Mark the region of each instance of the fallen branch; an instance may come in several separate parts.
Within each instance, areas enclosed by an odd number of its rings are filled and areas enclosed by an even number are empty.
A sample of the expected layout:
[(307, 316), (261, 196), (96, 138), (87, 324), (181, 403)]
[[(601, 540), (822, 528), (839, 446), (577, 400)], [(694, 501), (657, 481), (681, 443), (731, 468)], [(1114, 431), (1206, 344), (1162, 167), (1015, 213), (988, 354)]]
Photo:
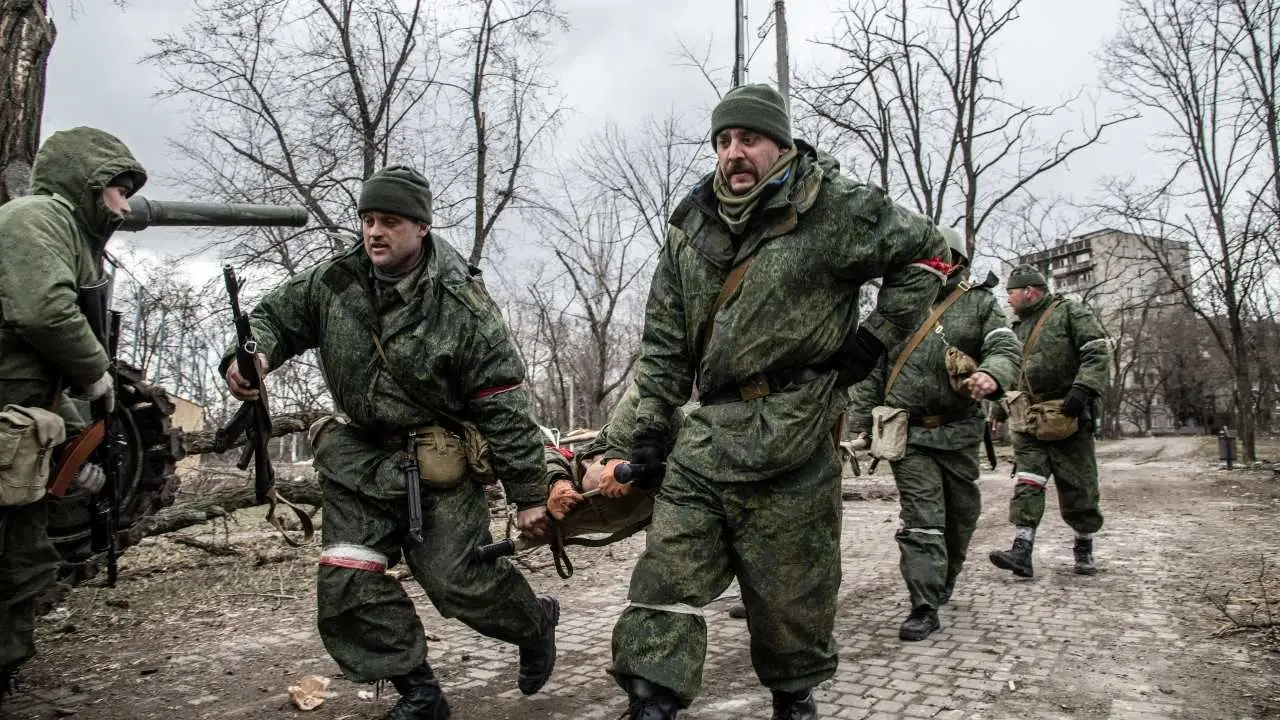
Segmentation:
[[(309, 411), (301, 413), (283, 414), (272, 418), (272, 436), (277, 437), (305, 431), (316, 421), (328, 413), (321, 411)], [(194, 431), (184, 433), (183, 440), (183, 447), (187, 455), (202, 454), (216, 452), (215, 445), (216, 431)], [(232, 448), (244, 445), (245, 439), (242, 434), (231, 446)]]
[[(254, 489), (246, 477), (241, 485), (227, 486), (164, 509), (134, 525), (130, 532), (135, 534), (138, 538), (168, 533), (224, 516), (241, 509), (257, 506)], [(322, 504), (322, 495), (319, 483), (314, 476), (304, 476), (291, 479), (278, 478), (276, 486), (282, 495), (298, 504), (318, 506)]]
[(238, 593), (225, 593), (214, 596), (219, 598), (242, 597), (250, 597), (266, 599), (285, 600), (291, 600), (295, 601), (301, 599), (299, 596), (282, 594), (260, 593), (251, 593), (242, 592)]
[(183, 535), (177, 535), (169, 538), (170, 542), (199, 549), (216, 556), (239, 556), (242, 552), (229, 545), (222, 545), (209, 543)]

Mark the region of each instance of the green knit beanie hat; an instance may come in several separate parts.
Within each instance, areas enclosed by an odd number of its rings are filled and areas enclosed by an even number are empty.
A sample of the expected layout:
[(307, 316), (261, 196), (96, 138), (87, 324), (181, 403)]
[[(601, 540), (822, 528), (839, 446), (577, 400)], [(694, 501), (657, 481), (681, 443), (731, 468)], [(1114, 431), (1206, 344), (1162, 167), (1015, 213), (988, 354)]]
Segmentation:
[(1034, 267), (1029, 265), (1020, 265), (1011, 272), (1005, 287), (1010, 290), (1023, 288), (1031, 286), (1047, 287), (1047, 282), (1045, 276), (1038, 270)]
[(378, 171), (364, 181), (359, 198), (357, 210), (359, 215), (369, 211), (378, 211), (398, 215), (430, 225), (432, 218), (432, 193), (427, 179), (415, 170), (405, 165), (392, 165)]
[(722, 99), (712, 112), (712, 140), (713, 144), (721, 131), (727, 128), (741, 128), (755, 131), (772, 139), (784, 148), (793, 147), (791, 124), (784, 99), (774, 88), (764, 84), (750, 84), (731, 89)]

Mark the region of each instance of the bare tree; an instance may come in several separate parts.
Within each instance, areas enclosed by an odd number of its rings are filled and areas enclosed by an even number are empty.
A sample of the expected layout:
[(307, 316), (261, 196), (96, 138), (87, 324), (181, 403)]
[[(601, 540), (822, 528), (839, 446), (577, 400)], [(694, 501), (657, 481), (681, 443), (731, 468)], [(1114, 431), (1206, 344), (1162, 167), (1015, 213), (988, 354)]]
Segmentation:
[[(550, 3), (471, 2), (446, 17), (434, 17), (424, 0), (197, 0), (196, 19), (180, 31), (158, 39), (150, 60), (159, 64), (170, 81), (163, 95), (188, 102), (192, 125), (178, 148), (193, 165), (179, 178), (205, 197), (233, 200), (300, 202), (310, 210), (321, 231), (353, 227), (360, 181), (390, 162), (412, 165), (430, 176), (436, 198), (435, 229), (475, 228), (469, 253), (477, 262), (500, 219), (522, 191), (530, 156), (561, 112), (554, 93), (543, 84), (540, 52), (548, 34), (562, 22)], [(311, 229), (303, 232), (251, 231), (224, 237), (227, 253), (244, 264), (262, 261), (289, 275), (347, 246), (336, 235)], [(469, 141), (458, 128), (462, 117), (470, 117), (474, 130)]]
[(48, 15), (48, 0), (0, 0), (0, 205), (29, 192), (30, 174), (39, 142), (45, 87), (46, 66), (56, 35), (55, 27)]
[(944, 226), (962, 222), (971, 258), (981, 229), (1012, 201), (1028, 196), (1033, 182), (1056, 170), (1081, 151), (1095, 144), (1107, 129), (1129, 118), (1121, 115), (1085, 124), (1078, 132), (1063, 132), (1044, 140), (1038, 129), (1073, 111), (1084, 95), (1078, 92), (1055, 106), (1035, 106), (1007, 97), (992, 58), (998, 41), (1016, 22), (1022, 0), (936, 0), (916, 10), (908, 0), (853, 1), (839, 14), (833, 38), (820, 43), (840, 55), (841, 66), (797, 83), (799, 100), (815, 115), (844, 132), (869, 175), (894, 196)]
[(1200, 284), (1179, 282), (1179, 268), (1164, 268), (1187, 303), (1202, 319), (1229, 364), (1233, 380), (1233, 403), (1245, 461), (1255, 460), (1255, 369), (1246, 326), (1274, 263), (1267, 258), (1268, 241), (1276, 230), (1275, 216), (1265, 205), (1266, 160), (1268, 141), (1255, 104), (1249, 102), (1238, 61), (1241, 56), (1225, 39), (1242, 37), (1224, 25), (1231, 17), (1229, 4), (1208, 0), (1125, 0), (1121, 33), (1107, 50), (1107, 74), (1111, 88), (1142, 111), (1163, 120), (1167, 129), (1155, 137), (1156, 149), (1174, 163), (1174, 172), (1156, 187), (1140, 187), (1136, 182), (1112, 181), (1108, 209), (1144, 237), (1184, 239), (1192, 248)]

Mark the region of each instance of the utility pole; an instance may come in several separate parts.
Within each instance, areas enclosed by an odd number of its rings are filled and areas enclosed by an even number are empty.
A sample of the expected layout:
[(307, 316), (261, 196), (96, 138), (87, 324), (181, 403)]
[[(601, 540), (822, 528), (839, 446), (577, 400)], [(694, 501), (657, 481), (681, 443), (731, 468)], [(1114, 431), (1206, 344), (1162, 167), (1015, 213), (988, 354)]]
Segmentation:
[(746, 84), (747, 79), (746, 38), (747, 23), (746, 0), (735, 0), (735, 14), (734, 18), (735, 36), (735, 61), (733, 67), (732, 87), (736, 87)]
[(784, 100), (784, 106), (789, 114), (790, 96), (789, 56), (787, 27), (784, 0), (774, 0), (775, 37), (777, 46), (777, 74), (778, 90)]

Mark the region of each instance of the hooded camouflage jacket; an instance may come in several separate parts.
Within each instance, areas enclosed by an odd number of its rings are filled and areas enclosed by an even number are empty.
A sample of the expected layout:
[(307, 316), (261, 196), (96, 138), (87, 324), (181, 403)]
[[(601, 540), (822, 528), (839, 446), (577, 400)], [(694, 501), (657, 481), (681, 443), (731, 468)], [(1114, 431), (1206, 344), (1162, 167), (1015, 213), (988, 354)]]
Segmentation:
[(97, 380), (108, 369), (109, 357), (78, 306), (79, 289), (101, 278), (105, 243), (118, 224), (99, 197), (107, 182), (123, 172), (132, 172), (145, 180), (145, 171), (121, 142), (107, 132), (81, 127), (52, 134), (39, 149), (32, 173), (32, 195), (17, 198), (0, 208), (0, 380), (33, 380), (53, 385), (61, 379), (70, 386), (83, 387)]
[[(491, 445), (494, 471), (506, 489), (508, 500), (519, 505), (543, 504), (546, 495), (541, 436), (532, 418), (529, 396), (523, 387), (524, 369), (500, 313), (488, 295), (476, 269), (468, 265), (448, 243), (431, 233), (425, 242), (428, 255), (421, 267), (394, 287), (382, 291), (382, 311), (377, 310), (371, 263), (362, 243), (293, 277), (267, 295), (251, 314), (251, 324), (261, 351), (266, 353), (273, 368), (309, 349), (315, 348), (337, 410), (367, 437), (389, 437), (444, 419), (440, 412), (474, 422)], [(389, 372), (372, 338), (376, 333), (390, 366)]]
[[(800, 156), (774, 192), (761, 199), (762, 206), (744, 234), (733, 238), (717, 214), (711, 175), (704, 178), (672, 216), (651, 287), (636, 381), (640, 393), (636, 427), (666, 430), (669, 416), (689, 398), (695, 382), (701, 394), (746, 380), (755, 373), (820, 367), (829, 362), (857, 321), (859, 288), (867, 281), (883, 276), (878, 306), (863, 325), (887, 347), (896, 344), (920, 323), (940, 285), (941, 274), (935, 266), (949, 258), (945, 242), (931, 221), (892, 203), (881, 190), (841, 177), (836, 160), (797, 140)], [(848, 400), (844, 389), (836, 387), (836, 373), (830, 370), (812, 382), (751, 401), (702, 406), (687, 415), (671, 459), (709, 477), (742, 481), (765, 480), (803, 464), (829, 436)], [(733, 266), (754, 255), (742, 283), (718, 312), (701, 354), (696, 346), (703, 325)]]
[[(886, 399), (885, 386), (891, 369), (906, 346), (905, 341), (891, 349), (868, 378), (853, 388), (853, 399), (849, 417), (853, 433), (871, 432), (871, 408), (881, 405), (907, 409), (912, 417), (941, 416), (946, 424), (936, 428), (911, 426), (907, 443), (914, 446), (944, 450), (960, 450), (982, 441), (983, 425), (980, 404), (956, 393), (951, 387), (945, 361), (946, 347), (950, 343), (978, 362), (978, 369), (995, 379), (1001, 390), (1015, 387), (1021, 360), (1021, 344), (1008, 326), (1007, 319), (990, 290), (999, 280), (990, 274), (985, 282), (972, 288), (945, 311), (937, 324), (909, 357)], [(941, 303), (955, 283), (951, 282), (937, 298)]]
[(1013, 328), (1020, 341), (1025, 344), (1034, 326), (1051, 303), (1059, 303), (1046, 322), (1035, 345), (1030, 349), (1017, 389), (1031, 392), (1033, 403), (1064, 398), (1072, 385), (1079, 385), (1098, 396), (1105, 392), (1109, 376), (1109, 348), (1106, 334), (1091, 310), (1080, 302), (1066, 297), (1047, 294), (1027, 315), (1015, 321)]

